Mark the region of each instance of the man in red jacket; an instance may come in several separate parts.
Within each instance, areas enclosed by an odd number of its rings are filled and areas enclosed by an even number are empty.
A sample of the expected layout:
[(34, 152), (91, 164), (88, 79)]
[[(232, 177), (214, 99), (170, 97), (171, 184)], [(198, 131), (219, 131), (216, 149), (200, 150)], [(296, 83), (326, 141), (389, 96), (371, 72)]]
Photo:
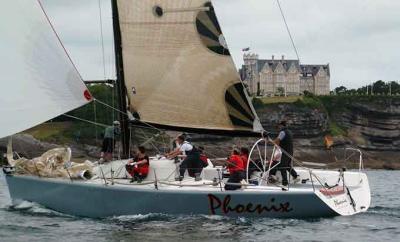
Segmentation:
[(241, 185), (238, 184), (245, 178), (244, 171), (244, 166), (242, 158), (240, 156), (240, 152), (236, 149), (235, 148), (232, 152), (231, 156), (228, 158), (227, 163), (227, 167), (229, 171), (230, 175), (226, 185), (225, 186), (225, 190), (236, 190), (241, 188)]

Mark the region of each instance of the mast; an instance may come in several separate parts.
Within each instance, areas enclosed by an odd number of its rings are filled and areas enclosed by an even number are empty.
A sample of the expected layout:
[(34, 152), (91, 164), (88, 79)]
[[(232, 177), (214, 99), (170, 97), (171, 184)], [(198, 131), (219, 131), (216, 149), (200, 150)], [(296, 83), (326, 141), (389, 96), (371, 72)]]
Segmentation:
[[(117, 0), (111, 0), (112, 7), (113, 25), (115, 54), (116, 74), (117, 78), (116, 85), (118, 93), (118, 107), (122, 112), (127, 113), (127, 95), (124, 77), (124, 71), (122, 49), (121, 32), (120, 27)], [(119, 113), (119, 117), (121, 125), (121, 132), (122, 154), (122, 158), (129, 158), (130, 139), (129, 124), (127, 115)]]

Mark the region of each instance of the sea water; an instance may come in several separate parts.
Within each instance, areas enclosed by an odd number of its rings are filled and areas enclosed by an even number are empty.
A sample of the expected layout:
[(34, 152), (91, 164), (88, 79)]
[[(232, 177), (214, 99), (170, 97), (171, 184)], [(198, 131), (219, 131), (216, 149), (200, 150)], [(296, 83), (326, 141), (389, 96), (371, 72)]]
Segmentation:
[(191, 240), (212, 241), (396, 241), (400, 241), (400, 171), (367, 171), (372, 193), (372, 203), (370, 209), (365, 213), (348, 217), (323, 218), (306, 220), (290, 219), (262, 219), (240, 218), (235, 219), (218, 216), (175, 216), (159, 214), (153, 214), (117, 217), (105, 219), (91, 219), (74, 217), (58, 213), (28, 202), (23, 203), (15, 207), (11, 206), (8, 192), (3, 175), (0, 175), (0, 241), (132, 241), (187, 241)]

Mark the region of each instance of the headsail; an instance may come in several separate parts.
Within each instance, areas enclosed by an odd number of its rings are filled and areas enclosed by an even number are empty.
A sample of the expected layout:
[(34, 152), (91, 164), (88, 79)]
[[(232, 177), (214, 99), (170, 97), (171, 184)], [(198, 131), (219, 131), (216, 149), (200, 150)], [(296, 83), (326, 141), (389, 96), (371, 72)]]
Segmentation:
[(242, 84), (218, 22), (214, 9), (210, 1), (204, 0), (144, 0), (138, 1), (118, 0), (118, 10), (122, 42), (125, 82), (130, 100), (130, 109), (143, 121), (164, 127), (189, 129), (198, 131), (247, 133), (261, 131), (261, 126)]
[(1, 55), (0, 62), (0, 77), (3, 91), (0, 96), (0, 137), (5, 137), (32, 127), (85, 104), (91, 100), (91, 96), (53, 29), (39, 1), (33, 0), (13, 0), (11, 1), (3, 1), (0, 10), (0, 16), (4, 21), (0, 21), (0, 51)]

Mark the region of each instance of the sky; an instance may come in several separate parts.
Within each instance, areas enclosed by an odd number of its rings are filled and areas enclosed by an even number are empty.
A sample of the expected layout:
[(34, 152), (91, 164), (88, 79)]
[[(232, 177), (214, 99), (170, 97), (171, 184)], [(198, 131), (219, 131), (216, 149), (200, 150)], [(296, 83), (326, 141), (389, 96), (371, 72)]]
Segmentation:
[[(400, 1), (382, 0), (280, 0), (283, 9), (296, 46), (298, 50), (301, 63), (306, 64), (330, 64), (331, 72), (331, 89), (343, 85), (350, 88), (360, 87), (377, 80), (392, 81), (400, 80), (400, 50), (399, 46), (400, 38)], [(41, 0), (45, 9), (68, 52), (85, 80), (99, 80), (115, 78), (114, 64), (114, 54), (110, 0)], [(274, 55), (278, 59), (284, 54), (286, 59), (295, 59), (296, 56), (277, 4), (276, 0), (213, 0), (220, 23), (234, 59), (239, 68), (242, 64), (242, 48), (250, 47), (252, 53), (257, 53), (262, 58), (267, 59)], [(102, 26), (100, 22), (100, 9), (102, 20)]]

